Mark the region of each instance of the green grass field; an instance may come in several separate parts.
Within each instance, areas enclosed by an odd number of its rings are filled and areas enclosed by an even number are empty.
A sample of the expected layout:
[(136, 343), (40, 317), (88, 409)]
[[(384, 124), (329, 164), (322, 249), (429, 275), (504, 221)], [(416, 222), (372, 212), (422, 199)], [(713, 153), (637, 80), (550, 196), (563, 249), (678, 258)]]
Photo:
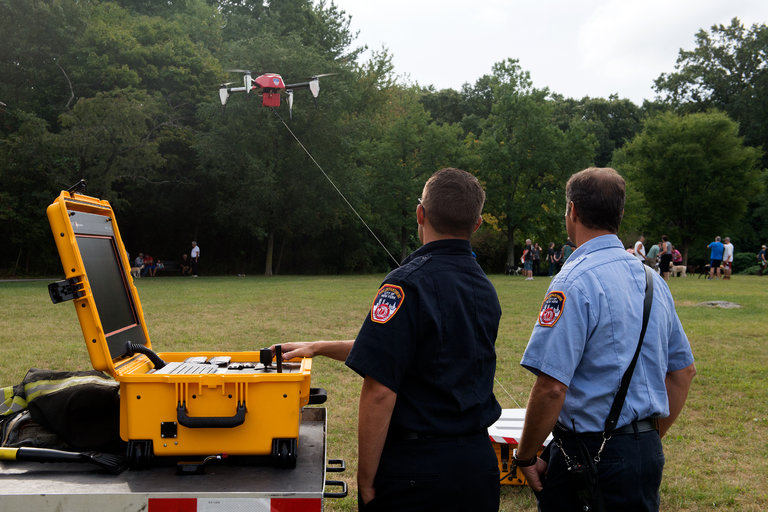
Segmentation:
[[(709, 281), (691, 276), (673, 279), (670, 284), (680, 317), (692, 344), (698, 371), (685, 409), (664, 440), (667, 461), (662, 489), (662, 511), (731, 510), (768, 511), (768, 310), (768, 278), (736, 276), (730, 281)], [(136, 281), (154, 349), (161, 351), (251, 350), (286, 341), (354, 338), (369, 307), (382, 275), (330, 277), (221, 277), (140, 279)], [(90, 363), (72, 304), (50, 304), (45, 281), (0, 282), (0, 386), (16, 384), (31, 367), (73, 370), (89, 368)], [(528, 283), (519, 277), (492, 276), (504, 310), (497, 345), (498, 361), (496, 395), (504, 408), (524, 407), (534, 377), (518, 365), (549, 281), (546, 277)], [(355, 496), (357, 398), (362, 380), (339, 362), (318, 358), (313, 365), (313, 385), (328, 390), (328, 456), (346, 459), (348, 470), (342, 476), (350, 485), (350, 496), (343, 500), (326, 500), (326, 510), (356, 510)], [(503, 486), (501, 511), (536, 510), (532, 494), (527, 488)], [(697, 303), (721, 299), (742, 305), (737, 309), (702, 307)]]

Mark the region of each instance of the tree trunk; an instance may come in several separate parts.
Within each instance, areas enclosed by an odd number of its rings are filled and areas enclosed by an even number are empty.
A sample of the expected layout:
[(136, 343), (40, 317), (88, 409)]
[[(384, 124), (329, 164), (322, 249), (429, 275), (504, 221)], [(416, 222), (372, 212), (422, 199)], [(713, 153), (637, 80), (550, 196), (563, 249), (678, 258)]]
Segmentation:
[(287, 237), (285, 235), (281, 240), (281, 241), (278, 252), (277, 262), (275, 266), (275, 275), (279, 275), (280, 274), (280, 270), (282, 258), (284, 253), (284, 249), (286, 244)]
[(688, 254), (690, 246), (691, 246), (692, 240), (688, 239), (683, 239), (682, 242), (682, 246), (683, 250), (681, 251), (683, 259), (683, 263), (687, 268), (688, 262)]
[(16, 261), (12, 275), (12, 276), (16, 276), (18, 271), (21, 258), (22, 254), (22, 248), (20, 245)]
[(515, 267), (516, 263), (514, 245), (515, 241), (514, 236), (514, 227), (508, 224), (507, 229), (508, 234), (507, 249), (507, 258), (506, 263), (511, 267)]
[(268, 236), (267, 243), (266, 260), (265, 265), (265, 269), (264, 276), (273, 276), (272, 266), (274, 247), (274, 232), (270, 232)]

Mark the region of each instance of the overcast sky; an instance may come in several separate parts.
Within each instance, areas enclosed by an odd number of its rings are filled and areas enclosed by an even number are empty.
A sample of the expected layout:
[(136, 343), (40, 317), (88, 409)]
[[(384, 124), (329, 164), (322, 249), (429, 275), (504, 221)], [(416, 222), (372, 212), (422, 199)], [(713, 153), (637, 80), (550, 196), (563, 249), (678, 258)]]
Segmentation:
[(351, 26), (353, 33), (359, 31), (357, 45), (367, 44), (372, 49), (387, 48), (392, 54), (396, 72), (423, 86), (434, 85), (437, 89), (450, 88), (459, 90), (464, 83), (472, 84), (484, 74), (490, 74), (494, 63), (510, 58), (518, 59), (523, 70), (529, 71), (535, 88), (547, 87), (553, 92), (579, 99), (584, 96), (605, 97), (615, 93), (640, 105), (644, 99), (654, 99), (653, 82), (661, 73), (672, 71), (680, 48), (690, 50), (695, 48), (695, 34), (702, 28), (708, 31), (713, 24), (727, 24), (736, 16), (747, 26), (768, 23), (768, 0), (551, 0), (407, 0), (334, 0), (335, 4), (352, 17)]

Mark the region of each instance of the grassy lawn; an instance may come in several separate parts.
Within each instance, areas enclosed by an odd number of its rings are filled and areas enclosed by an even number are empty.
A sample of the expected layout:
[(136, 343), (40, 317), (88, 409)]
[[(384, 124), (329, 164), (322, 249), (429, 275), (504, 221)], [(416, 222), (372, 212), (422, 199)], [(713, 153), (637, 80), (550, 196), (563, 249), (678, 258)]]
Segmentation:
[[(768, 278), (736, 276), (730, 281), (709, 281), (692, 277), (673, 279), (670, 284), (679, 314), (693, 347), (698, 371), (684, 412), (664, 440), (667, 461), (662, 489), (662, 511), (683, 511), (727, 509), (750, 511), (768, 510), (768, 320)], [(161, 278), (136, 280), (154, 348), (159, 351), (251, 350), (286, 341), (354, 338), (383, 275), (374, 276)], [(30, 367), (74, 370), (91, 368), (72, 304), (50, 304), (45, 281), (0, 282), (0, 386), (18, 383)], [(498, 361), (496, 395), (504, 408), (524, 407), (534, 377), (518, 365), (549, 281), (546, 277), (528, 283), (519, 277), (491, 276), (502, 302), (503, 316), (497, 343)], [(319, 358), (313, 364), (313, 384), (328, 390), (328, 457), (346, 459), (348, 470), (342, 476), (350, 485), (350, 498), (326, 501), (327, 510), (355, 510), (356, 432), (357, 402), (361, 380), (341, 363)], [(528, 488), (502, 486), (502, 510), (535, 510), (535, 503)], [(715, 300), (731, 301), (743, 306), (737, 309), (702, 307), (698, 303)]]

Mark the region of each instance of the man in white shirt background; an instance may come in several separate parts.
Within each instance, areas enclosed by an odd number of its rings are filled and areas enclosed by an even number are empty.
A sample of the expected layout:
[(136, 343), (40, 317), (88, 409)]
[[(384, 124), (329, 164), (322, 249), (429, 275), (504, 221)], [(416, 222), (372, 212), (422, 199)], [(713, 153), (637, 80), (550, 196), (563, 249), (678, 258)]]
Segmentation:
[(733, 263), (734, 247), (731, 243), (730, 238), (726, 237), (724, 240), (723, 264), (724, 268), (724, 279), (729, 280), (731, 275)]
[(645, 239), (643, 235), (640, 235), (637, 241), (634, 246), (634, 254), (640, 261), (645, 262), (646, 254), (644, 246), (644, 241)]
[(192, 249), (190, 253), (192, 272), (191, 272), (193, 277), (198, 277), (199, 260), (200, 254), (200, 249), (196, 242), (197, 241), (191, 241)]

